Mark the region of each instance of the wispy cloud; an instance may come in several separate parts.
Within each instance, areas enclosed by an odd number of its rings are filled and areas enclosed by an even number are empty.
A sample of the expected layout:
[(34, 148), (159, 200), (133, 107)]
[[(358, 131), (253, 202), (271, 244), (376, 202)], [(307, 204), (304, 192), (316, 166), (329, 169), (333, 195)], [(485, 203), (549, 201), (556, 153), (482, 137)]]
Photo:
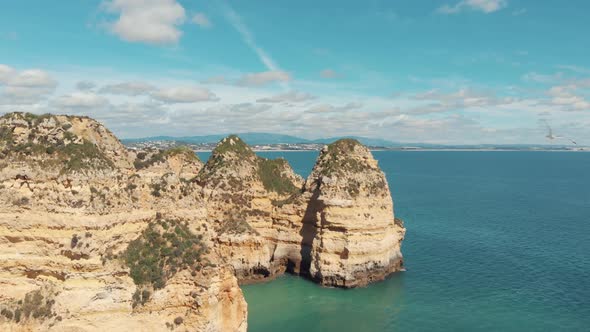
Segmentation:
[[(256, 43), (254, 36), (248, 27), (243, 22), (243, 21), (236, 11), (227, 3), (222, 3), (224, 14), (229, 23), (237, 30), (245, 44), (254, 51), (260, 60), (270, 72), (284, 72), (280, 67), (267, 52)], [(287, 90), (289, 86), (286, 81), (282, 81), (281, 85)]]
[(270, 97), (268, 97), (257, 99), (257, 102), (266, 103), (277, 103), (288, 102), (292, 103), (303, 102), (309, 101), (314, 99), (317, 97), (308, 93), (296, 91), (289, 91), (289, 92), (277, 95)]
[(335, 71), (331, 69), (325, 69), (320, 72), (320, 76), (323, 78), (328, 79), (339, 78), (341, 75)]
[(437, 12), (441, 14), (456, 14), (466, 9), (484, 12), (486, 14), (490, 13), (495, 12), (504, 8), (508, 5), (508, 0), (463, 0), (453, 5), (446, 4), (438, 8)]
[(261, 86), (276, 82), (280, 83), (282, 86), (286, 86), (291, 79), (290, 73), (278, 70), (276, 71), (268, 71), (256, 73), (249, 73), (244, 75), (237, 81), (237, 85), (246, 86)]
[(548, 74), (542, 74), (535, 72), (529, 72), (522, 76), (522, 79), (527, 82), (544, 83), (555, 83), (561, 81), (564, 77), (563, 73), (559, 72), (554, 74), (546, 75)]
[(202, 28), (211, 28), (212, 26), (212, 24), (208, 17), (203, 13), (198, 13), (193, 16), (192, 21), (194, 23)]
[(519, 16), (523, 15), (527, 13), (527, 9), (525, 8), (520, 8), (522, 9), (514, 10), (512, 13), (513, 16)]
[(557, 68), (574, 72), (580, 74), (590, 74), (590, 68), (580, 67), (582, 66), (568, 65), (558, 65)]
[(0, 64), (0, 104), (12, 104), (16, 105), (32, 103), (36, 102), (53, 93), (59, 83), (46, 71), (38, 69), (31, 69), (20, 71), (6, 65)]

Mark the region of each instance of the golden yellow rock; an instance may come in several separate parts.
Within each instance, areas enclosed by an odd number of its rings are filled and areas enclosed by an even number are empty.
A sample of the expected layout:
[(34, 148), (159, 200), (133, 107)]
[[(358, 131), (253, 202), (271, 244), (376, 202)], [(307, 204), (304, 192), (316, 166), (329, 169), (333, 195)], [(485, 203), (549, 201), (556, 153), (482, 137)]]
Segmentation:
[(324, 148), (311, 174), (306, 181), (294, 173), (285, 159), (270, 160), (259, 157), (237, 136), (229, 136), (220, 142), (204, 166), (189, 149), (179, 148), (163, 151), (129, 151), (100, 123), (84, 117), (12, 113), (0, 117), (0, 331), (170, 331), (247, 331), (247, 305), (238, 284), (268, 280), (285, 272), (304, 275), (326, 286), (351, 287), (362, 286), (402, 269), (401, 243), (405, 233), (403, 225), (394, 215), (388, 183), (370, 152), (356, 141), (341, 140)]
[(306, 183), (308, 194), (312, 196), (309, 201), (309, 210), (305, 223), (312, 226), (309, 230), (314, 233), (311, 251), (311, 264), (309, 273), (313, 279), (324, 285), (330, 286), (349, 287), (363, 286), (373, 281), (382, 279), (391, 273), (402, 269), (403, 261), (400, 247), (406, 231), (403, 225), (395, 221), (391, 196), (386, 178), (368, 149), (355, 140), (343, 139), (325, 147), (321, 152), (317, 162)]

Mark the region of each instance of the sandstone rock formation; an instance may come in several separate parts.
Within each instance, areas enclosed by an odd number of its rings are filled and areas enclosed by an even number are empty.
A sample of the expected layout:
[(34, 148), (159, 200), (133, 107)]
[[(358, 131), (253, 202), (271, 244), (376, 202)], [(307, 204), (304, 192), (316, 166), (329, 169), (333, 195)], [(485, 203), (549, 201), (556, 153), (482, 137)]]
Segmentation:
[[(133, 167), (138, 154), (128, 152), (112, 134), (97, 122), (90, 119), (77, 117), (13, 113), (0, 117), (0, 200), (2, 204), (0, 211), (0, 331), (131, 331), (138, 330), (161, 331), (246, 331), (247, 306), (230, 265), (212, 263), (221, 261), (213, 249), (214, 234), (206, 223), (206, 208), (196, 197), (197, 185), (190, 182), (203, 164), (182, 150), (165, 151), (146, 167)], [(156, 286), (134, 282), (133, 270), (125, 258), (131, 243), (140, 237), (153, 223), (162, 218), (183, 221), (209, 251), (199, 254), (199, 264), (170, 272), (165, 284)], [(168, 269), (159, 266), (153, 266), (155, 271)], [(141, 265), (150, 261), (142, 258)]]
[[(221, 141), (212, 153), (210, 158), (197, 177), (196, 182), (202, 186), (202, 198), (206, 202), (208, 218), (214, 225), (218, 233), (217, 244), (223, 258), (235, 268), (236, 274), (241, 282), (250, 282), (283, 273), (285, 265), (281, 258), (274, 256), (278, 240), (278, 232), (274, 224), (273, 214), (274, 210), (273, 202), (286, 199), (292, 195), (298, 194), (303, 183), (303, 179), (295, 174), (284, 159), (270, 160), (259, 157), (238, 137), (232, 135)], [(294, 227), (293, 233), (299, 231)]]
[(401, 243), (405, 234), (405, 229), (400, 221), (394, 219), (393, 205), (387, 181), (369, 150), (355, 140), (343, 139), (328, 146), (323, 149), (313, 170), (306, 183), (306, 190), (311, 196), (305, 221), (306, 225), (311, 225), (311, 230), (315, 235), (312, 242), (310, 274), (312, 278), (324, 285), (347, 287), (363, 286), (370, 282), (381, 279), (393, 272), (400, 270), (403, 264), (401, 249)]
[(342, 287), (361, 286), (402, 269), (401, 243), (405, 230), (394, 214), (388, 184), (369, 151), (356, 141), (342, 140), (325, 147), (307, 181), (296, 175), (284, 159), (271, 160), (259, 157), (237, 135), (221, 140), (205, 165), (188, 149), (132, 151), (125, 148), (114, 135), (98, 122), (84, 117), (12, 113), (0, 117), (0, 304), (0, 331), (92, 331), (105, 330), (246, 331), (247, 305), (238, 284), (270, 279), (286, 271), (307, 276), (323, 285)]

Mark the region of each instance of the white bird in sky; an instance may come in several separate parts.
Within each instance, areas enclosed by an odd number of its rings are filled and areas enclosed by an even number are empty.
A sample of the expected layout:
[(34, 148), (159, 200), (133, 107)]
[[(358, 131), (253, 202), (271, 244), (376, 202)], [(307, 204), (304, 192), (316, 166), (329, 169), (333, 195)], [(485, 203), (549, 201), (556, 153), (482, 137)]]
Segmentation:
[(546, 125), (548, 130), (548, 134), (545, 137), (549, 139), (549, 140), (560, 139), (566, 139), (573, 143), (575, 145), (577, 145), (577, 143), (573, 140), (562, 136), (554, 135), (552, 129), (546, 120), (542, 120), (544, 121)]

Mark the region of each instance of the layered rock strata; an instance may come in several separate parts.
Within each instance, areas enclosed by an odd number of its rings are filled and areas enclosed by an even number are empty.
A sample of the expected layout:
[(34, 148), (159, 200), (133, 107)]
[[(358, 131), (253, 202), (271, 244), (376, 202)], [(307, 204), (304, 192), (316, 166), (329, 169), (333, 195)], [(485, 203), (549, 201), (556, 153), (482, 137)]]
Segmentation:
[(105, 330), (246, 331), (247, 305), (238, 284), (267, 280), (286, 272), (304, 275), (325, 286), (348, 287), (362, 286), (402, 269), (403, 263), (400, 247), (405, 231), (401, 220), (394, 218), (393, 205), (386, 179), (369, 151), (355, 140), (340, 140), (323, 149), (307, 181), (296, 175), (284, 159), (271, 160), (259, 157), (238, 136), (230, 136), (221, 141), (204, 165), (189, 149), (131, 151), (126, 149), (113, 134), (98, 122), (84, 117), (10, 113), (0, 118), (0, 331), (92, 331)]
[[(223, 263), (213, 248), (216, 235), (206, 221), (206, 206), (197, 197), (199, 187), (191, 181), (203, 165), (194, 154), (182, 149), (163, 151), (130, 152), (105, 128), (94, 120), (78, 117), (13, 113), (0, 117), (0, 243), (0, 330), (7, 331), (158, 331), (246, 331), (247, 307), (231, 266)], [(174, 271), (166, 264), (150, 266), (155, 270), (168, 275), (166, 282), (155, 287), (152, 283), (134, 280), (133, 267), (126, 258), (128, 249), (156, 220), (163, 218), (183, 221), (207, 251), (198, 255), (199, 262)], [(153, 258), (142, 256), (135, 264), (148, 265)], [(183, 254), (168, 250), (171, 255)], [(183, 253), (192, 252), (185, 247)]]
[(311, 264), (309, 272), (313, 279), (324, 285), (344, 287), (364, 286), (373, 281), (381, 280), (391, 273), (402, 269), (403, 263), (401, 251), (401, 245), (406, 230), (400, 220), (394, 219), (393, 203), (386, 178), (368, 149), (355, 140), (345, 139), (331, 144), (323, 149), (313, 170), (306, 183), (306, 190), (311, 196), (308, 206), (309, 211), (304, 222), (311, 227), (314, 234), (311, 250)]

